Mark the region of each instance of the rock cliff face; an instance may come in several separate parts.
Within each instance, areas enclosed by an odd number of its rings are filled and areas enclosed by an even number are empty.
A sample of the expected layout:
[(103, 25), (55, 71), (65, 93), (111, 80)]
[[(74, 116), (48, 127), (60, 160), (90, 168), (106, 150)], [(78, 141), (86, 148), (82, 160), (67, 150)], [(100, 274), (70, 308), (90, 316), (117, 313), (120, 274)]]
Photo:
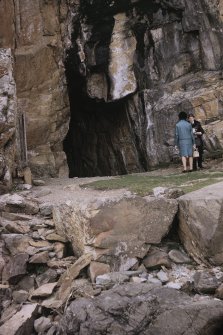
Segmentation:
[[(5, 175), (11, 175), (15, 170), (15, 165), (19, 170), (28, 164), (31, 168), (34, 174), (53, 176), (67, 174), (67, 164), (62, 142), (68, 130), (69, 120), (69, 106), (63, 61), (64, 49), (69, 39), (68, 24), (71, 12), (66, 1), (59, 2), (51, 1), (38, 1), (2, 0), (0, 4), (0, 14), (1, 18), (0, 29), (0, 42), (1, 54), (6, 57), (1, 56), (1, 88), (2, 92), (1, 107), (1, 122), (5, 122), (3, 129), (3, 136), (5, 140), (0, 145), (1, 154), (4, 158), (1, 162), (1, 178), (10, 178)], [(16, 90), (13, 81), (13, 76), (16, 84)], [(14, 85), (14, 90), (12, 93), (12, 85)], [(12, 96), (14, 104), (12, 108)], [(16, 160), (17, 164), (12, 163)]]
[(205, 140), (207, 152), (216, 153), (222, 150), (222, 83), (221, 79), (222, 57), (222, 2), (202, 0), (198, 1), (149, 1), (132, 1), (80, 1), (80, 20), (74, 22), (72, 47), (68, 54), (67, 68), (71, 107), (71, 124), (65, 144), (71, 175), (95, 175), (126, 173), (146, 170), (153, 166), (169, 162), (173, 159), (174, 127), (178, 113), (182, 110), (195, 113), (196, 117), (200, 119), (206, 131)]
[[(3, 137), (10, 139), (10, 144), (1, 141), (1, 178), (7, 179), (7, 170), (9, 175), (14, 171), (13, 151), (19, 153), (16, 157), (18, 167), (28, 164), (35, 175), (61, 176), (67, 174), (66, 156), (69, 166), (70, 176), (83, 176), (120, 174), (147, 170), (153, 166), (170, 162), (173, 158), (173, 139), (174, 127), (179, 111), (183, 110), (193, 112), (202, 123), (206, 131), (205, 142), (207, 154), (219, 154), (223, 151), (222, 62), (223, 46), (222, 42), (223, 28), (223, 0), (178, 1), (172, 0), (142, 0), (62, 0), (58, 2), (51, 0), (11, 1), (2, 0), (0, 4), (1, 25), (0, 44), (3, 53), (8, 49), (14, 63), (12, 74), (16, 82), (15, 107), (9, 111), (7, 106), (1, 101), (1, 115), (14, 114), (14, 125), (3, 129)], [(5, 91), (1, 93), (4, 101), (7, 95), (13, 96)], [(7, 76), (3, 74), (2, 80), (7, 82)]]

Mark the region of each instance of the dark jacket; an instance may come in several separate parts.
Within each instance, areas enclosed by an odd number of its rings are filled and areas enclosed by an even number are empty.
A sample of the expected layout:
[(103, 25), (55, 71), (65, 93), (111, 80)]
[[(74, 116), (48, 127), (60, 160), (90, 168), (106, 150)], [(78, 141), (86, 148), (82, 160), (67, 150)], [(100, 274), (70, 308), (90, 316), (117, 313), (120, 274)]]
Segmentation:
[(203, 146), (203, 141), (202, 136), (203, 136), (204, 132), (203, 128), (202, 127), (200, 122), (196, 120), (195, 119), (193, 124), (191, 124), (193, 129), (195, 129), (195, 132), (200, 132), (203, 134), (201, 135), (198, 135), (194, 134), (195, 139), (195, 143), (197, 147), (199, 146)]

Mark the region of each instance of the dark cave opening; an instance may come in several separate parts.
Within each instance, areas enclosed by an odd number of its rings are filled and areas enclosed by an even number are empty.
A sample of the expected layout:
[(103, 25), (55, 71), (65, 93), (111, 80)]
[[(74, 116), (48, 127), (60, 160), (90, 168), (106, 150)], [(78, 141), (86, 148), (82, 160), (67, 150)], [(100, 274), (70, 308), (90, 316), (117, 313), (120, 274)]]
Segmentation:
[[(80, 63), (79, 52), (79, 48), (77, 40), (80, 35), (80, 27), (78, 22), (74, 23), (74, 30), (72, 38), (72, 48), (68, 50), (65, 65), (69, 99), (70, 103), (70, 124), (68, 133), (63, 144), (67, 159), (69, 170), (69, 177), (80, 177), (101, 176), (126, 174), (132, 172), (136, 172), (145, 171), (147, 165), (144, 152), (138, 136), (133, 130), (135, 121), (130, 116), (128, 110), (129, 100), (131, 96), (115, 101), (109, 102), (109, 97), (107, 92), (103, 98), (90, 97), (87, 85), (89, 77), (92, 73), (101, 76), (107, 76), (109, 57), (109, 48), (114, 21), (113, 17), (106, 17), (98, 20), (93, 27), (91, 37), (85, 44), (85, 52), (87, 59), (87, 68), (85, 63)], [(107, 85), (109, 86), (109, 78), (106, 78)], [(94, 87), (98, 86), (94, 82)]]
[(131, 129), (131, 122), (129, 118), (126, 105), (128, 100), (124, 99), (113, 102), (98, 101), (87, 96), (85, 90), (85, 79), (78, 72), (74, 73), (68, 65), (67, 68), (67, 77), (70, 103), (71, 117), (69, 129), (68, 133), (64, 141), (64, 150), (66, 154), (69, 168), (69, 177), (85, 177), (96, 176), (119, 175), (126, 174), (130, 172), (138, 172), (145, 169), (145, 163), (141, 154), (141, 162), (138, 157), (140, 150), (136, 148), (137, 144), (137, 140)]

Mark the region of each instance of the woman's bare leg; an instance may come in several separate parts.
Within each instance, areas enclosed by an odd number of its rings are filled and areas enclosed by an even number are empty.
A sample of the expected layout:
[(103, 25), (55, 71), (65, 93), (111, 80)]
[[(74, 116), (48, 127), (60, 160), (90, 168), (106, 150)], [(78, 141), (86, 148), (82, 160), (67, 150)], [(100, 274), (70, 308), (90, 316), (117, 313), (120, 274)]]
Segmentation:
[(193, 170), (193, 157), (189, 157), (189, 162), (190, 170)]
[(186, 171), (187, 169), (187, 165), (186, 167), (187, 162), (186, 157), (183, 156), (182, 158), (183, 170)]

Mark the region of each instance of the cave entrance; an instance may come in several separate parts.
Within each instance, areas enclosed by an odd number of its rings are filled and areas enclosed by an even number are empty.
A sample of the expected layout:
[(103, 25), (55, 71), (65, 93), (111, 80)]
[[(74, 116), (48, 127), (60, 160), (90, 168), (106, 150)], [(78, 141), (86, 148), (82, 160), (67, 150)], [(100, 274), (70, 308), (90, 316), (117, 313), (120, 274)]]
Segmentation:
[[(147, 166), (145, 148), (142, 148), (139, 125), (141, 126), (142, 120), (139, 121), (133, 97), (129, 96), (116, 101), (108, 102), (104, 102), (111, 99), (108, 96), (110, 82), (108, 76), (108, 72), (110, 49), (109, 49), (114, 23), (113, 15), (111, 13), (106, 16), (88, 17), (88, 22), (92, 27), (89, 39), (80, 46), (80, 36), (82, 36), (82, 28), (77, 20), (73, 23), (72, 48), (68, 50), (65, 64), (71, 115), (69, 130), (64, 142), (64, 150), (67, 156), (70, 177), (102, 176), (124, 174), (135, 172), (145, 171)], [(97, 89), (97, 82), (103, 94), (99, 95), (89, 95), (89, 77), (93, 74), (98, 78), (103, 78), (103, 81), (93, 82), (93, 91)], [(83, 47), (86, 61), (82, 61), (80, 55)], [(81, 9), (85, 8), (83, 3)], [(90, 24), (92, 19), (94, 24)]]
[(141, 149), (137, 148), (140, 144), (133, 132), (131, 120), (128, 113), (128, 99), (124, 99), (114, 102), (97, 101), (88, 97), (85, 88), (85, 79), (73, 69), (72, 64), (68, 61), (66, 67), (68, 90), (70, 103), (71, 119), (68, 133), (64, 141), (64, 150), (66, 154), (69, 168), (69, 177), (81, 177), (100, 176), (119, 175), (134, 172), (145, 171), (143, 161), (140, 155)]

